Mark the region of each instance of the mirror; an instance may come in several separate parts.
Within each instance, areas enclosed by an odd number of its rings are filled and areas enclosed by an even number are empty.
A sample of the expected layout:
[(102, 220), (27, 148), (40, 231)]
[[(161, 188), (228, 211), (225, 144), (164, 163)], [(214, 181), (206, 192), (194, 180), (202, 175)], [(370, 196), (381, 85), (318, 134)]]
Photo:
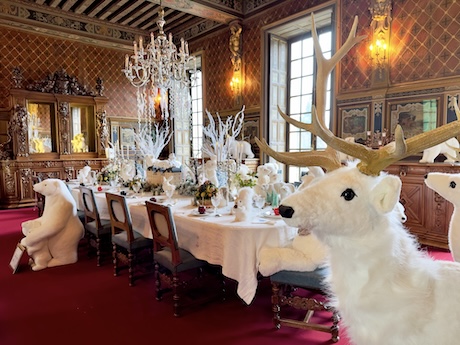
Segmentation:
[(57, 152), (56, 147), (56, 131), (55, 104), (53, 103), (27, 102), (28, 122), (28, 130), (29, 152), (30, 154), (42, 153)]
[(96, 152), (95, 143), (96, 143), (95, 136), (95, 123), (94, 108), (92, 105), (70, 104), (71, 124), (71, 152), (74, 153)]

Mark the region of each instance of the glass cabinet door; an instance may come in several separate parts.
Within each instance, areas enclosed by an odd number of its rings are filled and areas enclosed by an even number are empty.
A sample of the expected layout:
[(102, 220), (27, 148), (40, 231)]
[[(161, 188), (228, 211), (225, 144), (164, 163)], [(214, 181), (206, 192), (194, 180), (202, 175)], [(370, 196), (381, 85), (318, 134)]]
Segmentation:
[(95, 127), (94, 105), (88, 105), (70, 104), (71, 124), (70, 128), (71, 134), (71, 152), (75, 153), (96, 152)]
[(56, 141), (56, 128), (55, 103), (29, 102), (27, 104), (29, 152), (31, 154), (42, 153), (57, 152)]

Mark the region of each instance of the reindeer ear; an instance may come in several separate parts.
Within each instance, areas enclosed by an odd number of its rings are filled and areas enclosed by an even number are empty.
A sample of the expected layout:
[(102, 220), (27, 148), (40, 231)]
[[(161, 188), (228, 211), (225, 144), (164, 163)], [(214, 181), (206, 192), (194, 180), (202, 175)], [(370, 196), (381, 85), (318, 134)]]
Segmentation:
[(371, 202), (377, 211), (383, 213), (387, 213), (391, 211), (395, 208), (396, 204), (399, 200), (401, 189), (401, 182), (399, 178), (391, 175), (387, 175), (375, 186), (371, 192)]

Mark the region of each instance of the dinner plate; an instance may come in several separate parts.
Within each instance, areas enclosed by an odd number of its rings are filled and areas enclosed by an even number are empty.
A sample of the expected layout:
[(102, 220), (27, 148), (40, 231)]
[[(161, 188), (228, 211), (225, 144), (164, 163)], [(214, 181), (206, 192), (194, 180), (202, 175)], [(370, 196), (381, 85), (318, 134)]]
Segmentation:
[(269, 211), (263, 212), (260, 216), (265, 218), (276, 219), (280, 219), (283, 218), (279, 215), (273, 214), (275, 213), (271, 210)]
[(209, 214), (211, 213), (206, 213), (202, 214), (197, 211), (198, 210), (194, 210), (189, 214), (192, 216), (199, 217), (203, 217), (211, 215)]

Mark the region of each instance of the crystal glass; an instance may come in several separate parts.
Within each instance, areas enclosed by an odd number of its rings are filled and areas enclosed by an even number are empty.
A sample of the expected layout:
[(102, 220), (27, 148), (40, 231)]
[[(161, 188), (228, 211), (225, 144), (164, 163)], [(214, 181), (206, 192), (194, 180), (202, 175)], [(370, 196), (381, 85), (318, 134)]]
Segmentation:
[(260, 208), (258, 209), (263, 209), (263, 208), (265, 205), (266, 198), (260, 195), (256, 195), (254, 199), (254, 203), (255, 207)]
[(142, 186), (141, 186), (140, 182), (135, 182), (132, 186), (133, 191), (137, 194), (140, 190)]
[(220, 193), (217, 193), (217, 194), (211, 197), (211, 202), (214, 208), (214, 210), (213, 214), (216, 216), (218, 215), (217, 210), (217, 209), (221, 202), (222, 197)]
[(169, 190), (165, 190), (165, 194), (167, 197), (166, 203), (172, 203), (172, 197), (174, 193), (174, 190), (172, 189), (167, 189)]

